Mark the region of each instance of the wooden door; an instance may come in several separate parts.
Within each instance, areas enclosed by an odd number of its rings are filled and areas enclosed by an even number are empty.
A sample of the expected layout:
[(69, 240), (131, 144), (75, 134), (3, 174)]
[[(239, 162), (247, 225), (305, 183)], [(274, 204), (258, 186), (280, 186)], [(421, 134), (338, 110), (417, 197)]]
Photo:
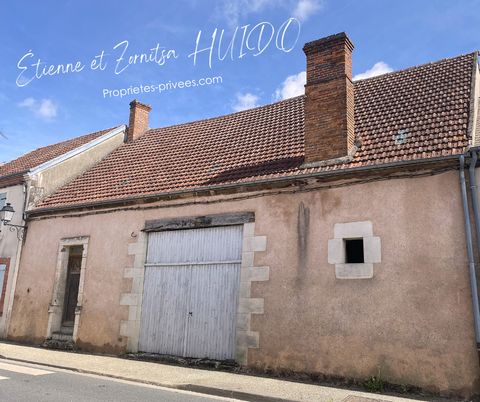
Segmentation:
[(239, 293), (243, 226), (237, 226), (208, 228), (157, 232), (149, 234), (147, 258), (145, 270), (139, 350), (145, 352), (222, 360), (235, 358), (235, 337), (236, 315)]
[(79, 283), (81, 267), (82, 258), (81, 254), (79, 255), (73, 254), (75, 255), (70, 254), (69, 256), (67, 274), (65, 294), (63, 313), (63, 317), (62, 326), (73, 326), (75, 318), (75, 311), (77, 303), (78, 297)]

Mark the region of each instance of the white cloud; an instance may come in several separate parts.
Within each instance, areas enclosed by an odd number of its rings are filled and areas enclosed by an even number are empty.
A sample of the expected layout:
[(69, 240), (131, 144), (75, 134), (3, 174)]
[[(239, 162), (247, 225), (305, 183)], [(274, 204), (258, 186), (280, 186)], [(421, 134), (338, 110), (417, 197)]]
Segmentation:
[(267, 9), (271, 9), (281, 7), (289, 12), (293, 16), (301, 21), (305, 20), (313, 14), (321, 9), (324, 0), (226, 0), (219, 3), (215, 10), (216, 17), (226, 21), (228, 26), (232, 28), (240, 25), (240, 20), (251, 14), (263, 12)]
[(42, 117), (47, 119), (51, 119), (57, 116), (57, 105), (52, 102), (51, 100), (47, 99), (41, 99), (39, 107), (37, 111), (38, 115)]
[(36, 102), (34, 98), (33, 98), (30, 97), (25, 99), (21, 102), (19, 104), (20, 107), (25, 107), (30, 108), (34, 106), (35, 102)]
[(23, 101), (18, 104), (19, 107), (26, 108), (33, 112), (35, 116), (45, 120), (53, 120), (57, 115), (58, 109), (58, 105), (49, 99), (44, 99), (38, 100), (34, 98), (30, 97), (23, 100)]
[(322, 8), (322, 2), (319, 0), (299, 0), (293, 12), (293, 16), (301, 21), (305, 21), (307, 19)]
[(307, 72), (303, 71), (295, 75), (288, 76), (283, 82), (280, 87), (276, 89), (274, 96), (274, 100), (278, 101), (297, 96), (304, 94), (304, 86), (306, 82), (306, 73)]
[(394, 71), (393, 70), (388, 64), (382, 61), (378, 61), (380, 62), (375, 63), (372, 68), (369, 69), (362, 73), (358, 74), (353, 77), (353, 80), (357, 80), (362, 79), (374, 77), (380, 75), (387, 73)]
[(231, 29), (239, 25), (239, 21), (241, 17), (244, 17), (250, 14), (262, 11), (267, 8), (279, 1), (277, 0), (228, 0), (220, 2), (221, 6), (217, 6), (216, 12), (217, 16), (221, 18), (226, 20), (227, 24)]
[(233, 110), (237, 112), (240, 111), (253, 108), (258, 106), (257, 102), (260, 98), (258, 96), (251, 93), (240, 94), (240, 93), (236, 95), (236, 102), (233, 106)]
[[(306, 82), (306, 71), (301, 72), (287, 77), (280, 86), (275, 91), (273, 98), (276, 101), (287, 99), (304, 94), (304, 86)], [(394, 70), (387, 64), (382, 61), (376, 63), (373, 67), (366, 71), (353, 77), (353, 80), (368, 78), (387, 73)]]

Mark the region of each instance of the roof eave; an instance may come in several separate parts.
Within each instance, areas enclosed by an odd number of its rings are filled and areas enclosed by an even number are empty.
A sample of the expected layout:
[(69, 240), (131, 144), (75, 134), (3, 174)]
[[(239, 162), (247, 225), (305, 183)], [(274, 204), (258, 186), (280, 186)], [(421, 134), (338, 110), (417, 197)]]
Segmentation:
[(316, 172), (292, 176), (285, 176), (247, 182), (240, 182), (222, 185), (212, 186), (205, 186), (171, 192), (166, 192), (148, 195), (141, 195), (133, 197), (114, 199), (83, 203), (34, 209), (26, 212), (28, 217), (33, 217), (52, 213), (67, 212), (83, 209), (110, 208), (114, 208), (121, 205), (160, 201), (201, 193), (210, 193), (213, 191), (223, 191), (232, 189), (250, 187), (270, 185), (293, 182), (297, 182), (300, 180), (325, 178), (345, 176), (357, 173), (389, 170), (401, 167), (427, 167), (430, 165), (436, 165), (442, 162), (453, 165), (461, 154), (455, 154), (440, 157), (419, 159), (407, 161), (402, 161), (366, 166), (355, 167), (347, 169), (341, 169), (329, 171)]
[[(4, 188), (12, 186), (21, 184), (26, 181), (24, 176), (28, 173), (28, 170), (24, 170), (26, 171), (18, 172), (14, 173), (3, 176), (0, 177), (0, 188)], [(17, 180), (14, 179), (17, 178)]]

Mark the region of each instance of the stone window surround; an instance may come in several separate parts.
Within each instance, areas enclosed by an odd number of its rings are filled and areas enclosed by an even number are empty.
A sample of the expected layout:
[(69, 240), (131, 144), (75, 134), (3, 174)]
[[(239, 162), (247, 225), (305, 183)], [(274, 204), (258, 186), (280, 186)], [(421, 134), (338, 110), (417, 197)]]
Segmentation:
[[(236, 326), (236, 343), (235, 352), (236, 360), (239, 364), (246, 365), (248, 357), (248, 348), (259, 348), (259, 333), (251, 330), (251, 314), (264, 314), (264, 298), (251, 298), (251, 284), (255, 281), (269, 281), (269, 266), (254, 266), (255, 252), (266, 252), (267, 240), (266, 236), (255, 236), (255, 222), (245, 222), (243, 226), (242, 257), (240, 278), (239, 301), (237, 309)], [(137, 242), (128, 244), (128, 255), (134, 257), (132, 266), (124, 268), (124, 278), (132, 279), (132, 285), (130, 293), (121, 293), (120, 305), (129, 307), (128, 319), (120, 322), (119, 335), (127, 338), (127, 350), (134, 353), (138, 351), (141, 312), (143, 292), (144, 267), (147, 249), (148, 233), (143, 231), (138, 234)]]
[(80, 237), (64, 238), (60, 240), (57, 257), (57, 262), (55, 274), (55, 279), (52, 300), (49, 306), (48, 313), (49, 313), (47, 329), (47, 338), (52, 337), (53, 333), (59, 331), (61, 327), (62, 321), (64, 298), (66, 284), (69, 253), (67, 253), (68, 247), (77, 246), (83, 246), (82, 258), (78, 292), (77, 305), (75, 311), (75, 316), (73, 333), (72, 338), (73, 342), (76, 342), (78, 335), (78, 331), (80, 323), (80, 317), (82, 309), (85, 277), (86, 263), (88, 248), (89, 236), (78, 236)]
[[(328, 240), (328, 263), (335, 265), (335, 274), (337, 279), (369, 279), (373, 278), (373, 264), (381, 262), (381, 242), (379, 237), (373, 235), (373, 226), (371, 221), (359, 221), (355, 222), (338, 223), (334, 225), (334, 238)], [(364, 255), (364, 263), (346, 263), (345, 239), (363, 239)]]

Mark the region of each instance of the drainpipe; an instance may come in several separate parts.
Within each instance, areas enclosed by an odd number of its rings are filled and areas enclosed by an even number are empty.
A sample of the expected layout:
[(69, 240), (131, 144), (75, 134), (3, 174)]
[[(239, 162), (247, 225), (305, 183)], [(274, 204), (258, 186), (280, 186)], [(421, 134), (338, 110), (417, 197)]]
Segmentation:
[(479, 305), (477, 283), (472, 240), (472, 234), (470, 220), (470, 215), (468, 203), (464, 167), (465, 169), (465, 155), (460, 155), (460, 179), (461, 191), (464, 215), (465, 229), (467, 248), (467, 254), (469, 266), (470, 281), (472, 298), (473, 309), (475, 330), (475, 334), (477, 345), (480, 344), (480, 322)]
[(471, 193), (472, 203), (472, 207), (474, 215), (474, 219), (476, 232), (476, 236), (477, 252), (480, 253), (480, 227), (479, 208), (478, 193), (478, 189), (476, 181), (476, 171), (475, 173), (478, 158), (476, 149), (471, 149), (471, 158), (469, 168), (469, 178)]

